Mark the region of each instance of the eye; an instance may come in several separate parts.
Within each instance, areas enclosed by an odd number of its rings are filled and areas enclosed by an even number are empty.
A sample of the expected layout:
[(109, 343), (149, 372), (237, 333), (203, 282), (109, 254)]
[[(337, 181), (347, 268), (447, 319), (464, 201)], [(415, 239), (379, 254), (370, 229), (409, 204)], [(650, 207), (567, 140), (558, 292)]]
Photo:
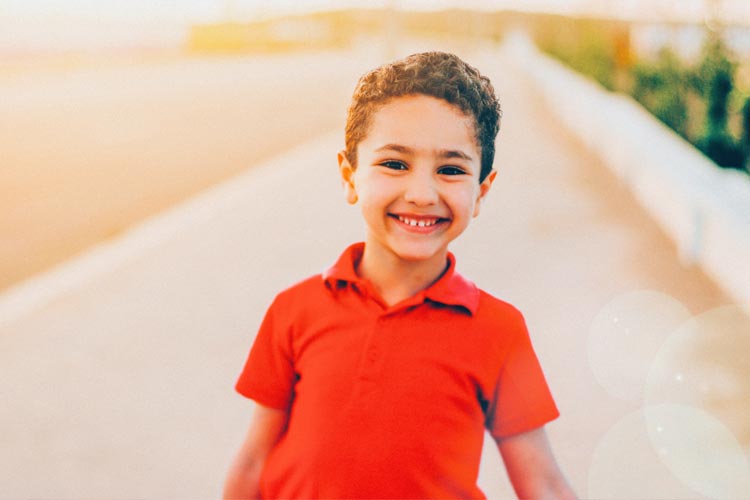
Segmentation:
[(382, 162), (379, 164), (389, 169), (396, 170), (406, 170), (406, 167), (407, 168), (405, 164), (399, 161), (391, 160), (386, 161)]
[(439, 168), (438, 173), (451, 176), (461, 175), (465, 175), (466, 171), (458, 167), (454, 166), (446, 166)]

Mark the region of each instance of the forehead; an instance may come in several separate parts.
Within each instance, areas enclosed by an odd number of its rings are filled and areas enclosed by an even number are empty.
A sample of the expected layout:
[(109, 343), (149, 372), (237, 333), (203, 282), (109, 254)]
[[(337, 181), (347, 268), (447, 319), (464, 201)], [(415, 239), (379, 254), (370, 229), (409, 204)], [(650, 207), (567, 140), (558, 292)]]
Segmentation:
[(366, 148), (376, 148), (384, 144), (402, 144), (419, 149), (467, 149), (475, 154), (477, 150), (476, 132), (473, 119), (456, 106), (444, 100), (424, 95), (409, 95), (391, 99), (377, 108), (371, 117), (367, 133), (360, 146)]

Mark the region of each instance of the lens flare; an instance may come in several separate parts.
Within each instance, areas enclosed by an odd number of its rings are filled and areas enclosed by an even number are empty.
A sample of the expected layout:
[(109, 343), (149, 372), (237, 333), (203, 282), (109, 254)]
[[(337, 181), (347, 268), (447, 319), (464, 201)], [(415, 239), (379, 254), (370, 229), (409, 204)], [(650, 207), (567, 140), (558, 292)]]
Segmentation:
[(695, 498), (696, 494), (679, 481), (666, 466), (660, 455), (668, 450), (655, 448), (649, 438), (644, 410), (642, 409), (626, 415), (611, 427), (599, 441), (594, 451), (588, 472), (588, 489), (586, 498), (609, 499), (658, 499)]
[(683, 405), (669, 404), (658, 404), (645, 407), (644, 414), (650, 440), (660, 459), (670, 472), (684, 484), (701, 495), (711, 498), (746, 498), (750, 489), (750, 464), (734, 434), (717, 417), (697, 408)]
[(716, 417), (733, 433), (740, 442), (750, 443), (750, 318), (740, 306), (723, 306), (696, 316), (685, 323), (668, 338), (656, 354), (646, 384), (645, 399), (648, 404), (669, 403), (693, 407)]
[(659, 292), (643, 290), (626, 293), (615, 298), (605, 305), (593, 321), (590, 329), (588, 343), (588, 358), (590, 367), (598, 383), (613, 396), (631, 402), (641, 402), (647, 377), (655, 356), (661, 345), (670, 334), (690, 317), (688, 310), (678, 301), (670, 296)]

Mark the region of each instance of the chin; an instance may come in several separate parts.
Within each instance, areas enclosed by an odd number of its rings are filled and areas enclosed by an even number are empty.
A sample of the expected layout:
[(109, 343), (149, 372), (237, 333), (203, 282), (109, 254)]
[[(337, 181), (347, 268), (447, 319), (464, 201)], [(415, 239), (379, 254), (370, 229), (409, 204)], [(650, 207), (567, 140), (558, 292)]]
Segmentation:
[(441, 248), (404, 248), (398, 249), (398, 248), (393, 251), (401, 259), (410, 262), (417, 262), (429, 260), (445, 252), (445, 250)]

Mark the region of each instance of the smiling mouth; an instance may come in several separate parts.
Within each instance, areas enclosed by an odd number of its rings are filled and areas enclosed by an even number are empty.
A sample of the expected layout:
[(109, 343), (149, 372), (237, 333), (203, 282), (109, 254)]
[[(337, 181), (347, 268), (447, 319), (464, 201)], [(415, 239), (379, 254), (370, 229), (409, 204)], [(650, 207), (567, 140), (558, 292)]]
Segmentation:
[(395, 214), (388, 214), (405, 225), (415, 228), (428, 228), (450, 220), (446, 218), (424, 216), (418, 217), (412, 217)]

